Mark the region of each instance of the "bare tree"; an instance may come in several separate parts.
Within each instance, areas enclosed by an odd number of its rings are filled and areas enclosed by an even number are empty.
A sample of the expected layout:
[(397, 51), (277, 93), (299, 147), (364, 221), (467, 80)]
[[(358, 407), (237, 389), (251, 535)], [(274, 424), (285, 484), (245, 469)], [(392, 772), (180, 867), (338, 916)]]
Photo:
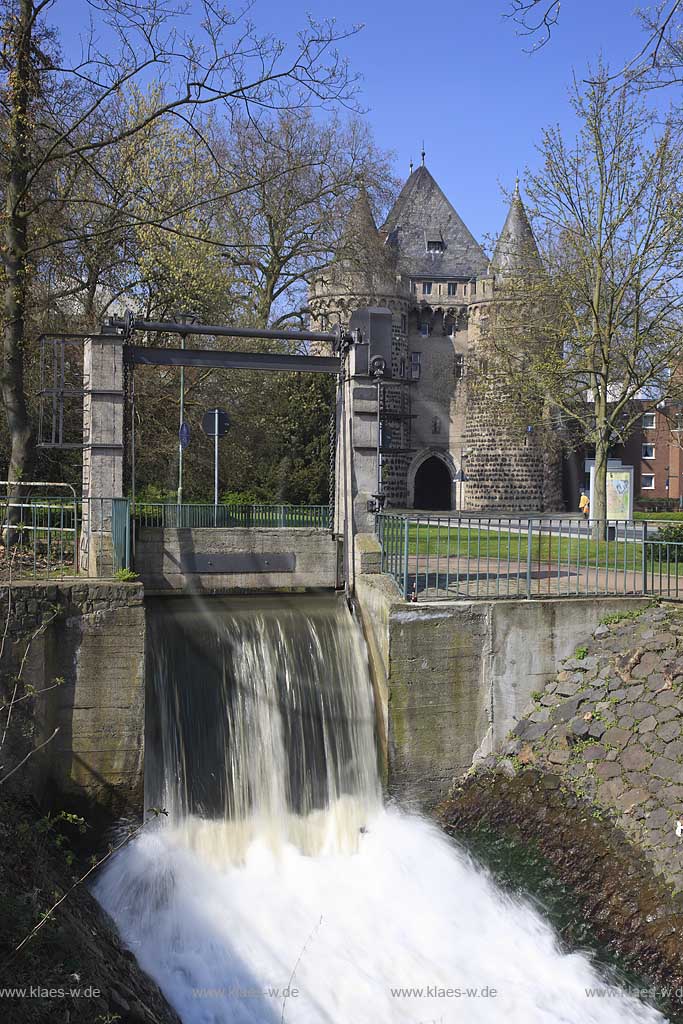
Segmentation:
[[(622, 68), (617, 71), (614, 77), (638, 78), (653, 87), (683, 80), (683, 0), (660, 0), (654, 7), (636, 11), (644, 31), (644, 42), (638, 52), (627, 58)], [(529, 52), (537, 51), (548, 43), (559, 22), (561, 10), (561, 0), (508, 0), (507, 16), (517, 25), (518, 32), (530, 41)]]
[[(244, 118), (234, 124), (228, 143), (232, 156), (231, 179), (240, 186), (224, 208), (226, 221), (225, 236), (231, 241), (225, 257), (242, 280), (248, 321), (257, 325), (282, 324), (293, 319), (301, 321), (306, 313), (308, 279), (340, 255), (345, 223), (361, 185), (369, 192), (378, 208), (386, 208), (395, 196), (398, 184), (390, 171), (390, 155), (377, 149), (364, 121), (356, 117), (344, 122), (335, 116), (320, 124), (310, 110), (293, 115), (288, 111), (280, 112), (266, 124), (256, 125)], [(259, 180), (255, 187), (249, 187), (250, 174)]]
[(497, 282), (499, 302), (487, 330), (519, 395), (541, 394), (595, 451), (594, 518), (606, 519), (606, 473), (610, 446), (624, 440), (648, 404), (652, 406), (681, 386), (683, 311), (683, 221), (680, 190), (674, 185), (683, 177), (682, 139), (672, 119), (663, 124), (643, 102), (641, 91), (624, 84), (615, 92), (608, 71), (601, 67), (583, 92), (575, 83), (573, 105), (582, 127), (576, 140), (565, 140), (558, 127), (546, 130), (541, 145), (542, 169), (528, 178), (527, 189), (543, 250), (544, 268), (536, 273), (513, 275)]
[[(228, 121), (241, 114), (257, 124), (266, 112), (282, 109), (294, 110), (312, 102), (328, 105), (352, 102), (356, 82), (335, 46), (350, 33), (338, 30), (332, 21), (309, 22), (291, 51), (271, 36), (259, 34), (243, 11), (234, 16), (213, 0), (202, 0), (201, 32), (190, 38), (182, 29), (183, 6), (160, 0), (85, 0), (91, 17), (77, 62), (62, 60), (53, 31), (44, 19), (55, 0), (4, 0), (4, 39), (0, 101), (7, 141), (1, 156), (5, 199), (3, 307), (3, 354), (0, 381), (11, 441), (8, 476), (15, 480), (27, 477), (33, 456), (33, 440), (24, 387), (24, 347), (30, 278), (48, 250), (111, 236), (112, 226), (101, 221), (93, 228), (89, 219), (65, 216), (84, 201), (77, 186), (85, 170), (101, 176), (104, 156), (143, 137), (164, 119), (174, 119), (211, 152), (210, 141), (203, 133), (206, 111), (219, 108)], [(117, 98), (156, 77), (158, 84), (154, 102), (122, 113)], [(45, 235), (35, 229), (48, 210), (59, 215), (49, 221), (64, 228)], [(112, 203), (104, 187), (100, 197), (87, 196), (89, 208), (107, 209)], [(159, 218), (159, 227), (177, 231), (166, 215)], [(98, 32), (104, 30), (107, 46), (99, 44)], [(117, 202), (118, 212), (126, 212), (125, 202)]]

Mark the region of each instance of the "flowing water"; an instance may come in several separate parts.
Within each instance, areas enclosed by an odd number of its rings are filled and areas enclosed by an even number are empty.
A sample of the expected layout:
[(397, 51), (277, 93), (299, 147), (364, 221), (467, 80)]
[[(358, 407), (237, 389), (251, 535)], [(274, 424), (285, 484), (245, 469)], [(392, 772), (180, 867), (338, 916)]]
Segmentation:
[(254, 602), (183, 600), (160, 602), (150, 609), (147, 760), (147, 804), (169, 811), (112, 860), (95, 891), (144, 969), (153, 976), (186, 1024), (492, 1024), (622, 1024), (664, 1021), (662, 1015), (605, 982), (586, 954), (563, 952), (554, 932), (533, 907), (504, 895), (481, 868), (426, 820), (382, 805), (375, 751), (373, 701), (362, 635), (343, 603), (330, 601)]

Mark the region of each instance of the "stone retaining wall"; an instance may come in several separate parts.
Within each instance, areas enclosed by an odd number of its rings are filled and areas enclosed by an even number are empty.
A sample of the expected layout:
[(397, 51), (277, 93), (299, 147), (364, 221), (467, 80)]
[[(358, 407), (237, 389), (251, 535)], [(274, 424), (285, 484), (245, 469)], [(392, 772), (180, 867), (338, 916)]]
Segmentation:
[[(663, 878), (655, 874), (647, 854), (636, 845), (627, 841), (622, 830), (605, 816), (592, 814), (584, 801), (571, 792), (559, 773), (530, 766), (511, 775), (493, 764), (468, 774), (438, 809), (438, 819), (449, 834), (460, 840), (483, 834), (489, 843), (492, 836), (524, 847), (535, 864), (540, 854), (555, 878), (562, 882), (582, 919), (590, 924), (593, 936), (611, 954), (619, 955), (622, 967), (632, 970), (631, 986), (654, 993), (671, 1022), (682, 1020), (683, 1006), (683, 894), (674, 895)], [(561, 936), (573, 947), (577, 938), (571, 934)]]
[(676, 891), (683, 891), (683, 833), (683, 772), (683, 611), (675, 605), (627, 615), (607, 617), (589, 640), (561, 665), (558, 675), (535, 698), (513, 730), (513, 735), (504, 748), (503, 768), (511, 774), (531, 766), (559, 774), (566, 786), (598, 815), (608, 816), (647, 856), (656, 869)]

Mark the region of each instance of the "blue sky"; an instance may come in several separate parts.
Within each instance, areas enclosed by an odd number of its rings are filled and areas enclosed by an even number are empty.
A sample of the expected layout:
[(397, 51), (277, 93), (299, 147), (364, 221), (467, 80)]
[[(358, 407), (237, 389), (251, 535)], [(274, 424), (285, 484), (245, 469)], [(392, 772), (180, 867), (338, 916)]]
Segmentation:
[[(628, 0), (565, 0), (552, 41), (534, 56), (523, 52), (528, 42), (516, 35), (514, 24), (502, 18), (509, 0), (432, 0), (427, 4), (383, 0), (256, 0), (251, 14), (259, 30), (271, 32), (288, 41), (307, 16), (335, 16), (340, 24), (364, 23), (364, 29), (344, 46), (355, 68), (363, 74), (361, 98), (379, 145), (396, 151), (396, 173), (406, 178), (411, 157), (418, 164), (424, 138), (427, 165), (477, 238), (500, 231), (507, 210), (500, 186), (511, 188), (517, 171), (537, 162), (536, 148), (543, 126), (558, 121), (569, 130), (574, 129), (567, 93), (573, 70), (580, 76), (601, 51), (609, 62), (618, 66), (640, 48), (644, 37)], [(73, 41), (83, 23), (85, 0), (57, 0), (48, 18), (61, 27), (64, 39)]]

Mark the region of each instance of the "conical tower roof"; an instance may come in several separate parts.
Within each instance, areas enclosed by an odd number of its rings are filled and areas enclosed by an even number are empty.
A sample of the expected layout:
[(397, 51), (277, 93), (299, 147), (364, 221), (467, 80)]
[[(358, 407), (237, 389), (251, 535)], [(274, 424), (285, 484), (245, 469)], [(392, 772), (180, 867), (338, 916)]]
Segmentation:
[(487, 272), (487, 260), (482, 250), (427, 168), (424, 163), (411, 173), (389, 214), (382, 230), (397, 256), (401, 270), (410, 276), (441, 278), (471, 278)]
[(383, 238), (377, 228), (372, 211), (366, 187), (362, 184), (350, 209), (348, 217), (340, 238), (340, 243), (337, 253), (337, 261), (347, 268), (354, 269), (372, 270), (376, 272), (381, 272), (394, 264), (394, 254), (384, 242)]
[(491, 265), (491, 271), (502, 277), (518, 277), (537, 272), (542, 268), (539, 252), (527, 214), (519, 191), (519, 181), (517, 181), (506, 220), (496, 246)]

